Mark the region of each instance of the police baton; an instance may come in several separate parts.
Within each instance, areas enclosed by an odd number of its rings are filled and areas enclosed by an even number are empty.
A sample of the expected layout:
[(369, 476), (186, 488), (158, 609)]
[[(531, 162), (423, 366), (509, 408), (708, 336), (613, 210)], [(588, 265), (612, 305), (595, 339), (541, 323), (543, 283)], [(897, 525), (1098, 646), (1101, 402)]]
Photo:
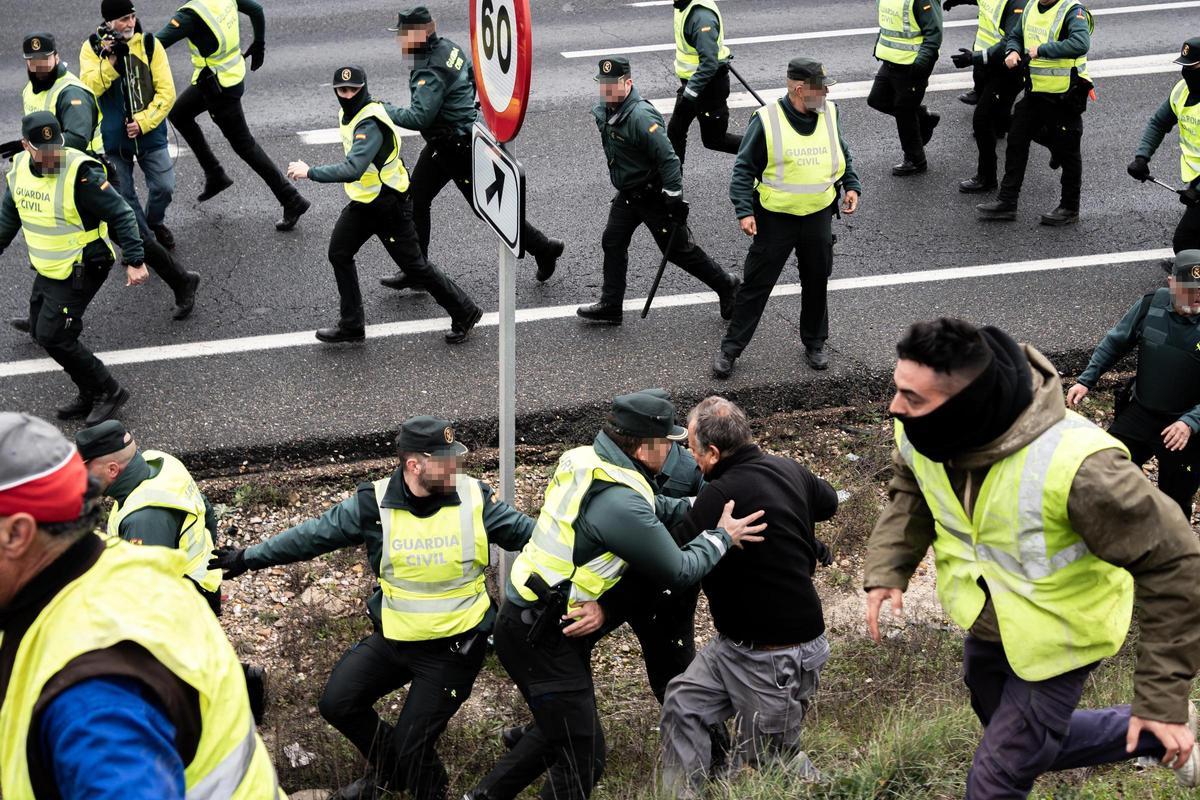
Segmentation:
[(765, 106), (767, 104), (760, 95), (755, 91), (734, 67), (731, 62), (727, 62), (728, 69), (734, 76), (747, 90), (761, 106)]
[(1184, 190), (1176, 188), (1150, 175), (1147, 180), (1168, 190), (1178, 195), (1182, 195)]
[(680, 228), (684, 225), (684, 221), (676, 221), (671, 230), (668, 240), (667, 246), (663, 252), (663, 256), (641, 314), (641, 319), (647, 316), (654, 298), (658, 289), (668, 261), (668, 256), (672, 249), (677, 234)]

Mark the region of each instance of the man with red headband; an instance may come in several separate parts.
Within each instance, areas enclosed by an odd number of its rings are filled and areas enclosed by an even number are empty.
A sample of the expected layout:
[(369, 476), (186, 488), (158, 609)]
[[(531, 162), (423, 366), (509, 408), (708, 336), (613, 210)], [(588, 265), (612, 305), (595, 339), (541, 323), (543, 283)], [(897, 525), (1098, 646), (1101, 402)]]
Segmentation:
[(52, 425), (29, 415), (5, 412), (0, 413), (0, 762), (0, 795), (11, 798), (48, 797), (141, 800), (182, 800), (185, 796), (285, 800), (267, 751), (255, 729), (238, 658), (204, 600), (181, 579), (185, 556), (168, 548), (136, 548), (118, 539), (106, 543), (95, 535), (101, 495), (74, 446)]

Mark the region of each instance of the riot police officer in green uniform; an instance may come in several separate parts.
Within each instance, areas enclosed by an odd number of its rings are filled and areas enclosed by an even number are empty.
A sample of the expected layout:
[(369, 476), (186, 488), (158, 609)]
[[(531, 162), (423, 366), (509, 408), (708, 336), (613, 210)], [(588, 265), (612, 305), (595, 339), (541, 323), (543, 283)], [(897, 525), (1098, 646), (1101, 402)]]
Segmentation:
[(1194, 496), (1200, 482), (1200, 420), (1200, 249), (1178, 252), (1168, 287), (1145, 295), (1100, 342), (1076, 385), (1068, 391), (1067, 402), (1074, 407), (1088, 394), (1100, 377), (1135, 347), (1139, 351), (1136, 377), (1118, 394), (1116, 416), (1109, 432), (1128, 447), (1132, 462), (1141, 465), (1156, 455), (1159, 467), (1158, 487), (1179, 505), (1186, 518), (1191, 519)]
[(698, 119), (702, 142), (707, 149), (733, 154), (738, 152), (742, 136), (728, 133), (729, 111), (727, 102), (730, 91), (729, 66), (731, 55), (724, 43), (724, 27), (723, 18), (715, 0), (674, 0), (675, 72), (681, 83), (668, 129), (668, 137), (682, 165), (685, 158), (688, 131), (693, 121)]
[[(412, 171), (410, 192), (413, 200), (413, 219), (422, 252), (428, 257), (431, 226), (431, 204), (451, 179), (473, 209), (471, 182), (471, 150), (472, 128), (478, 114), (473, 68), (469, 50), (437, 34), (435, 23), (425, 5), (399, 12), (396, 26), (388, 29), (396, 34), (402, 53), (414, 60), (409, 78), (410, 102), (408, 107), (385, 106), (393, 122), (401, 127), (420, 132), (426, 143)], [(526, 249), (534, 258), (537, 265), (536, 280), (544, 282), (554, 274), (557, 260), (564, 250), (563, 242), (548, 237), (527, 221), (523, 221), (521, 236)], [(417, 287), (401, 274), (382, 280), (383, 285), (396, 289)]]
[(680, 162), (666, 134), (663, 116), (634, 89), (629, 60), (616, 55), (599, 60), (597, 77), (602, 98), (592, 109), (602, 141), (612, 182), (617, 192), (610, 205), (608, 220), (603, 236), (603, 283), (599, 302), (578, 308), (577, 315), (586, 320), (621, 325), (628, 264), (628, 248), (635, 230), (644, 223), (670, 261), (694, 276), (719, 295), (721, 317), (728, 320), (740, 280), (720, 267), (697, 245), (687, 224), (688, 208), (682, 196), (682, 175)]
[(103, 152), (101, 132), (101, 113), (96, 95), (73, 73), (61, 62), (54, 37), (48, 33), (32, 33), (24, 38), (22, 49), (29, 79), (22, 92), (23, 114), (29, 114), (39, 111), (47, 111), (55, 115), (61, 127), (66, 146), (94, 156)]

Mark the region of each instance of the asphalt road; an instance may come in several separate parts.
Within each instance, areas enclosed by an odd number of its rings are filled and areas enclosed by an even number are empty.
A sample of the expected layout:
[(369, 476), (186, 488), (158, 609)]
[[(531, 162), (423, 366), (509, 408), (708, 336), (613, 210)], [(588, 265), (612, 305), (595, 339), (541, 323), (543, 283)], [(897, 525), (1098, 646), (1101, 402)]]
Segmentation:
[[(833, 367), (823, 375), (807, 370), (797, 332), (799, 296), (776, 297), (730, 382), (715, 382), (708, 369), (723, 330), (714, 302), (660, 307), (645, 321), (628, 312), (623, 328), (589, 327), (560, 312), (518, 324), (518, 441), (585, 435), (612, 394), (651, 385), (668, 386), (682, 403), (715, 390), (733, 393), (757, 411), (881, 396), (886, 390), (894, 341), (912, 320), (948, 313), (999, 326), (1059, 357), (1061, 369), (1075, 369), (1105, 330), (1144, 292), (1162, 283), (1156, 251), (1166, 247), (1183, 207), (1165, 190), (1134, 182), (1124, 173), (1145, 121), (1177, 80), (1168, 55), (1200, 18), (1198, 5), (1096, 0), (1095, 65), (1141, 57), (1130, 74), (1098, 79), (1099, 100), (1086, 113), (1084, 197), (1081, 223), (1063, 230), (1040, 227), (1036, 218), (1058, 204), (1058, 175), (1046, 167), (1046, 151), (1034, 147), (1018, 222), (983, 224), (974, 219), (974, 198), (957, 193), (956, 184), (975, 170), (969, 108), (955, 100), (959, 90), (930, 92), (927, 102), (943, 118), (929, 149), (930, 172), (917, 178), (893, 179), (888, 167), (900, 159), (894, 124), (856, 96), (840, 101), (842, 125), (865, 189), (859, 214), (836, 224), (835, 279), (1096, 255), (1101, 264), (948, 280), (860, 281), (830, 293)], [(328, 347), (306, 337), (336, 319), (336, 292), (326, 254), (329, 232), (346, 198), (339, 186), (302, 184), (315, 206), (292, 234), (273, 231), (279, 209), (268, 191), (203, 121), (236, 186), (203, 206), (195, 202), (203, 177), (189, 153), (179, 155), (177, 193), (168, 215), (182, 261), (204, 275), (196, 313), (184, 323), (170, 320), (171, 292), (159, 282), (129, 290), (116, 271), (87, 313), (84, 339), (97, 353), (205, 342), (299, 333), (283, 347), (183, 358), (137, 357), (112, 369), (133, 395), (122, 416), (142, 441), (213, 464), (303, 456), (350, 456), (386, 449), (390, 434), (408, 414), (438, 413), (460, 420), (478, 445), (495, 433), (497, 328), (484, 324), (465, 346), (446, 347), (436, 326), (371, 338), (365, 345)], [(534, 282), (532, 260), (520, 263), (517, 304), (524, 312), (593, 302), (600, 287), (601, 234), (611, 190), (591, 114), (596, 59), (562, 53), (668, 44), (672, 33), (669, 6), (631, 7), (616, 0), (534, 2), (534, 89), (524, 129), (512, 148), (526, 166), (529, 218), (568, 247), (557, 274), (544, 286)], [(375, 97), (406, 102), (407, 71), (385, 27), (394, 21), (395, 3), (373, 0), (267, 2), (267, 60), (247, 81), (246, 115), (261, 144), (279, 163), (340, 161), (339, 145), (305, 145), (297, 132), (336, 127), (338, 109), (328, 81), (346, 60), (365, 65)], [(490, 312), (497, 310), (496, 239), (452, 190), (436, 202), (431, 257)], [(99, 21), (76, 0), (48, 0), (38, 4), (8, 3), (0, 49), (12, 55), (0, 80), (0, 131), (18, 132), (23, 73), (18, 50), (24, 33), (49, 28), (73, 64), (76, 46)], [(801, 54), (819, 58), (844, 85), (869, 80), (875, 71), (871, 35), (853, 34), (734, 45), (737, 67), (758, 90), (780, 87), (787, 60)], [(696, 238), (720, 263), (740, 265), (747, 248), (726, 195), (733, 156), (704, 151), (693, 127), (685, 183)], [(727, 0), (723, 6), (729, 37), (765, 37), (872, 27), (874, 2)], [(29, 340), (6, 328), (0, 331), (0, 406), (47, 416), (74, 392), (65, 374), (29, 364), (45, 354)], [(358, 259), (369, 325), (437, 319), (442, 312), (427, 296), (390, 292), (375, 282), (395, 269), (379, 244), (371, 242)], [(0, 318), (23, 314), (32, 277), (19, 239), (0, 258)], [(635, 84), (648, 99), (669, 100), (676, 86), (669, 49), (632, 54)], [(659, 256), (648, 234), (639, 232), (631, 250), (629, 300), (646, 294)], [(429, 2), (444, 35), (467, 44), (465, 3)], [(937, 73), (959, 79), (947, 56), (973, 42), (973, 27), (949, 27)], [(1167, 181), (1177, 181), (1178, 145), (1173, 133), (1151, 166)], [(696, 292), (704, 287), (670, 267), (659, 292), (665, 296)], [(141, 0), (139, 15), (155, 30), (175, 8), (165, 0)], [(180, 88), (191, 73), (183, 44), (168, 50)], [(402, 153), (414, 164), (421, 140), (405, 137)], [(741, 129), (753, 109), (734, 109), (732, 128)], [(970, 20), (973, 7), (948, 12), (949, 21)]]

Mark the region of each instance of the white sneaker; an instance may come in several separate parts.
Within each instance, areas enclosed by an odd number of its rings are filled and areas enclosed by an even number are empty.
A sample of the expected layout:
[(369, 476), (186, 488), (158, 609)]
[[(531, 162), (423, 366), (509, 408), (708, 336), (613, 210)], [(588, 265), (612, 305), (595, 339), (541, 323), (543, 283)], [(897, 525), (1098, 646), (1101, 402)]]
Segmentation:
[[(1200, 743), (1193, 745), (1187, 761), (1175, 771), (1178, 782), (1184, 787), (1193, 788), (1200, 786)], [(1198, 725), (1198, 718), (1195, 705), (1189, 702), (1188, 726), (1195, 738)]]

